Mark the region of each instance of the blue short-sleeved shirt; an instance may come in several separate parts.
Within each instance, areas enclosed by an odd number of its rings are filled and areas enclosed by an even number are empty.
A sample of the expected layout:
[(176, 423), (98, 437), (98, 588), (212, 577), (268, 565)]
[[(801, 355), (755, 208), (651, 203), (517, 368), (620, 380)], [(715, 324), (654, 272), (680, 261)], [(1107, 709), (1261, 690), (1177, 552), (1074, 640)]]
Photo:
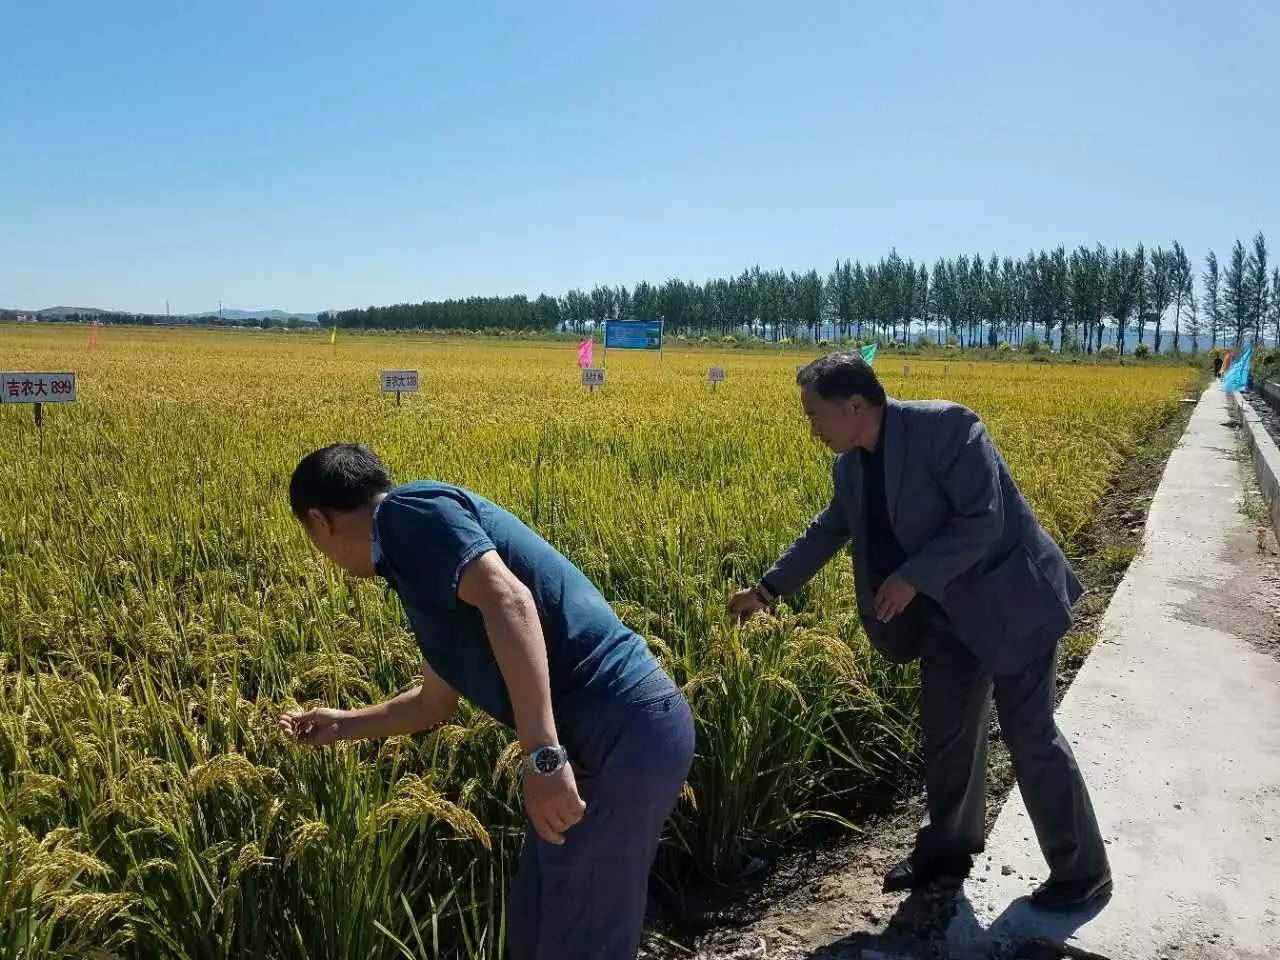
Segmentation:
[(373, 528), (373, 557), (377, 571), (399, 595), (426, 663), (463, 697), (507, 724), (513, 724), (512, 708), (505, 683), (487, 637), (480, 611), (456, 597), (464, 567), (492, 549), (533, 595), (546, 643), (553, 708), (559, 723), (580, 710), (587, 713), (631, 689), (658, 667), (644, 640), (621, 622), (603, 596), (579, 569), (515, 516), (488, 500), (462, 488), (432, 481), (419, 481), (394, 488), (376, 509)]

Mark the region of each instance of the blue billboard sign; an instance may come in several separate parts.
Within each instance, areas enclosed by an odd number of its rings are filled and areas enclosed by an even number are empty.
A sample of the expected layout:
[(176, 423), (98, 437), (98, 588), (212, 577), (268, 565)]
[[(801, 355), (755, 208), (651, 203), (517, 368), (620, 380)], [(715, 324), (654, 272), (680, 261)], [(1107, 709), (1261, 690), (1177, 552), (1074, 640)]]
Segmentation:
[(631, 321), (607, 320), (605, 324), (605, 349), (621, 349), (662, 350), (663, 321)]

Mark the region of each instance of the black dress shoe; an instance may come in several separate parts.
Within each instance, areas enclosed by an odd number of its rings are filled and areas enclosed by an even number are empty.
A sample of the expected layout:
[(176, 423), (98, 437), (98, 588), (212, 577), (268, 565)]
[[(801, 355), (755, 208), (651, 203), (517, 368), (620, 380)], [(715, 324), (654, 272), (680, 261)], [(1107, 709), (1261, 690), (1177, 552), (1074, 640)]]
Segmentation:
[(884, 879), (883, 889), (885, 893), (909, 889), (917, 889), (928, 885), (942, 877), (962, 879), (968, 875), (972, 867), (972, 857), (968, 855), (959, 855), (930, 858), (923, 858), (913, 854), (904, 859), (887, 873)]
[(1097, 877), (1083, 880), (1067, 881), (1056, 881), (1051, 878), (1040, 885), (1031, 895), (1031, 900), (1034, 905), (1047, 910), (1067, 912), (1084, 909), (1097, 900), (1109, 896), (1112, 891), (1112, 876), (1107, 872)]

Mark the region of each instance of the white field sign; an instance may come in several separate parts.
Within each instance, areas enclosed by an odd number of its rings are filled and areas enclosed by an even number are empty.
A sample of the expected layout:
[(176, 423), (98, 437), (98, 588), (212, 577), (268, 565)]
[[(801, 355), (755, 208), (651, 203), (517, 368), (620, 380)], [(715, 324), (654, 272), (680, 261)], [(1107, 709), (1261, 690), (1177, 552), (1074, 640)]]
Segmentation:
[(712, 384), (723, 383), (726, 379), (726, 373), (724, 368), (716, 367), (710, 367), (708, 373), (708, 382)]
[(44, 448), (44, 405), (48, 403), (66, 403), (75, 402), (77, 398), (76, 374), (72, 372), (2, 372), (0, 376), (0, 403), (32, 404), (34, 419), (39, 435), (39, 449), (42, 456)]
[(605, 370), (602, 368), (588, 367), (581, 370), (581, 384), (592, 389), (604, 385), (605, 381)]
[(419, 370), (381, 370), (382, 393), (417, 393), (419, 389)]
[(71, 372), (0, 372), (0, 403), (29, 403), (34, 404), (74, 402), (77, 398), (76, 374)]

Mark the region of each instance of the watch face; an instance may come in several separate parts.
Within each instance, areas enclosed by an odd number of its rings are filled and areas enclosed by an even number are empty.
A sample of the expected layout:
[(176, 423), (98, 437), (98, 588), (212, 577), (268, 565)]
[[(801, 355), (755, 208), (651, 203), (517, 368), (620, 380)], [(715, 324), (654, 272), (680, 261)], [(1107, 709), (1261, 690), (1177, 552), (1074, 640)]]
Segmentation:
[(544, 747), (537, 750), (532, 757), (533, 766), (539, 773), (546, 774), (555, 773), (563, 764), (563, 756), (560, 750), (552, 747)]

